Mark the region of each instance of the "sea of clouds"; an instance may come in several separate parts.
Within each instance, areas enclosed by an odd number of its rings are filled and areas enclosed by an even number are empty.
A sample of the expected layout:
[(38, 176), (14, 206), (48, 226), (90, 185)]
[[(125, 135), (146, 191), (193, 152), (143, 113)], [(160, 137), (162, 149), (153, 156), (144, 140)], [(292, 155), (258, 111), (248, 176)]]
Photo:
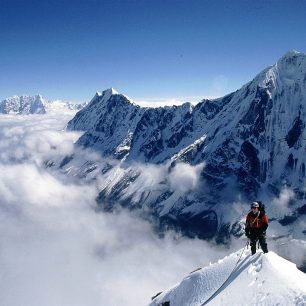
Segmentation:
[[(234, 241), (230, 249), (203, 241), (185, 238), (176, 233), (168, 232), (162, 238), (157, 236), (150, 224), (133, 213), (122, 209), (111, 213), (97, 212), (96, 198), (101, 188), (107, 184), (108, 175), (98, 177), (94, 180), (81, 180), (72, 172), (59, 171), (58, 167), (49, 167), (53, 160), (58, 164), (67, 155), (75, 154), (75, 158), (81, 164), (87, 160), (95, 160), (102, 164), (109, 161), (102, 160), (98, 154), (78, 149), (73, 145), (82, 133), (65, 131), (66, 124), (74, 115), (74, 111), (62, 110), (44, 115), (19, 116), (13, 115), (0, 115), (0, 304), (7, 306), (31, 306), (35, 305), (50, 306), (93, 306), (104, 305), (111, 306), (124, 305), (128, 306), (147, 305), (155, 294), (177, 283), (191, 271), (215, 261), (244, 246), (247, 239)], [(205, 165), (201, 164), (194, 167), (184, 164), (179, 164), (169, 172), (168, 166), (158, 165), (131, 165), (141, 171), (141, 175), (126, 192), (135, 193), (144, 190), (146, 186), (158, 188), (160, 181), (167, 177), (170, 188), (184, 193), (197, 188), (201, 171)], [(269, 240), (269, 247), (300, 265), (305, 261), (306, 242), (302, 240), (284, 238), (284, 241)], [(287, 187), (271, 205), (279, 208), (274, 213), (282, 215), (290, 211), (288, 205), (294, 194)], [(287, 231), (275, 221), (268, 231), (271, 238)], [(247, 206), (242, 202), (233, 203), (229, 213), (238, 214)], [(109, 172), (113, 175), (121, 175), (128, 170), (118, 167)], [(306, 222), (302, 218), (298, 225), (299, 229)]]
[[(95, 200), (99, 191), (98, 180), (91, 182), (83, 182), (45, 166), (47, 161), (60, 159), (75, 152), (74, 143), (81, 133), (64, 131), (65, 126), (74, 113), (63, 110), (59, 113), (26, 116), (0, 115), (0, 297), (1, 305), (10, 306), (22, 305), (65, 306), (129, 305), (134, 306), (148, 304), (152, 296), (179, 281), (191, 271), (222, 257), (230, 251), (225, 248), (217, 248), (201, 240), (184, 238), (170, 231), (162, 238), (157, 236), (148, 222), (125, 210), (108, 213), (97, 212)], [(170, 181), (171, 187), (188, 190), (196, 187), (201, 166), (190, 169), (183, 165), (174, 171), (179, 171)], [(159, 168), (155, 168), (147, 174), (149, 180), (153, 180), (166, 170)]]

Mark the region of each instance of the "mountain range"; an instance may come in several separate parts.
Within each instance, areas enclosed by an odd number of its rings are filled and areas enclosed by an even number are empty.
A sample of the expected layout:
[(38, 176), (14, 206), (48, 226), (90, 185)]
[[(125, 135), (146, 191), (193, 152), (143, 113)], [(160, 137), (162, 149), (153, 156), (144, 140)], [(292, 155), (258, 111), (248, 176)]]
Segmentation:
[[(88, 105), (78, 112), (68, 124), (66, 129), (84, 131), (83, 135), (77, 140), (77, 145), (92, 150), (113, 161), (102, 165), (94, 161), (88, 161), (80, 167), (74, 165), (73, 156), (66, 157), (61, 164), (62, 170), (71, 172), (74, 167), (74, 174), (92, 179), (101, 173), (106, 177), (97, 200), (102, 210), (113, 210), (118, 204), (131, 209), (138, 209), (158, 222), (161, 228), (174, 228), (192, 237), (213, 238), (218, 242), (225, 242), (233, 236), (239, 237), (243, 232), (243, 219), (249, 208), (243, 204), (260, 198), (267, 204), (270, 223), (275, 229), (275, 237), (289, 235), (299, 239), (305, 239), (306, 195), (305, 191), (306, 139), (305, 129), (306, 115), (306, 55), (295, 51), (290, 51), (280, 58), (277, 63), (263, 70), (255, 78), (238, 90), (220, 98), (211, 100), (205, 99), (194, 105), (187, 102), (179, 106), (151, 108), (142, 107), (136, 104), (126, 96), (118, 93), (113, 89), (109, 89), (95, 95)], [(171, 184), (171, 177), (182, 175), (182, 165), (189, 165), (189, 172), (196, 168), (200, 178), (196, 188), (174, 188)], [(161, 167), (167, 168), (167, 173), (158, 178), (147, 179), (150, 171)]]
[(46, 113), (45, 105), (45, 101), (41, 95), (29, 96), (24, 96), (26, 95), (22, 96), (15, 96), (7, 98), (0, 102), (0, 113), (9, 114), (42, 114)]
[(24, 115), (35, 114), (44, 114), (49, 112), (50, 110), (58, 108), (65, 108), (71, 110), (79, 110), (84, 107), (87, 103), (86, 102), (82, 103), (75, 103), (64, 101), (59, 100), (53, 101), (48, 101), (44, 99), (41, 95), (37, 95), (31, 96), (24, 95), (20, 96), (13, 96), (0, 101), (0, 113), (5, 114), (20, 114)]

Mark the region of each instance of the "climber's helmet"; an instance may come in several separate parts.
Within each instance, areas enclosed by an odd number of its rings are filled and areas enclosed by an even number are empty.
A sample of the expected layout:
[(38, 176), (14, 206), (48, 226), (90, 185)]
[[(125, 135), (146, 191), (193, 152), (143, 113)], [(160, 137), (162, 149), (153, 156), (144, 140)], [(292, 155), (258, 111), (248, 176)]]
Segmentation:
[(257, 202), (253, 202), (251, 205), (251, 209), (257, 209), (255, 208), (259, 209), (259, 204)]

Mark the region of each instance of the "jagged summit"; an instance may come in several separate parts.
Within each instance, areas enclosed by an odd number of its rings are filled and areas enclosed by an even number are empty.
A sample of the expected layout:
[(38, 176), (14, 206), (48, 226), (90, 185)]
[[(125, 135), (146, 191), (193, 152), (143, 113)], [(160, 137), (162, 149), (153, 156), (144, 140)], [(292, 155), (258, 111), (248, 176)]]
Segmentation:
[(79, 110), (86, 106), (87, 102), (80, 103), (76, 103), (72, 102), (59, 100), (49, 101), (43, 98), (43, 96), (39, 94), (32, 96), (27, 95), (17, 96), (17, 95), (7, 98), (0, 102), (0, 113), (7, 114), (20, 114), (24, 115), (35, 114), (42, 114), (59, 111), (64, 109), (75, 110)]
[(111, 94), (112, 95), (119, 94), (115, 89), (111, 87), (112, 88), (110, 88), (104, 91)]
[(111, 95), (118, 94), (118, 93), (115, 89), (111, 87), (111, 88), (106, 89), (101, 92), (99, 91), (96, 92), (96, 96), (109, 95)]
[(0, 113), (9, 114), (42, 114), (46, 113), (45, 106), (46, 101), (44, 99), (41, 95), (37, 94), (38, 95), (30, 96), (26, 95), (18, 96), (14, 96), (7, 98), (0, 102)]
[(275, 305), (305, 305), (306, 301), (306, 274), (298, 270), (294, 264), (277, 255), (274, 251), (267, 254), (259, 252), (253, 256), (250, 255), (249, 251), (244, 254), (238, 263), (238, 260), (242, 250), (241, 250), (224, 258), (213, 264), (187, 276), (178, 284), (158, 296), (152, 301), (151, 306), (164, 305), (165, 302), (170, 302), (170, 306), (195, 306), (208, 305), (215, 306), (228, 305), (243, 306), (247, 305), (251, 306), (260, 305), (270, 306)]
[(277, 71), (280, 76), (280, 78), (285, 77), (289, 78), (296, 80), (301, 80), (305, 82), (306, 78), (305, 79), (306, 69), (306, 54), (300, 52), (294, 51), (288, 51), (283, 57), (278, 60), (274, 68), (274, 70), (278, 70)]
[(305, 58), (306, 54), (305, 53), (297, 51), (293, 49), (291, 50), (290, 50), (283, 55), (279, 60), (280, 61), (281, 61), (287, 58), (290, 58), (298, 56), (304, 56)]
[(103, 91), (102, 90), (101, 96), (102, 96), (104, 100), (108, 100), (111, 96), (120, 94), (113, 88), (109, 88), (107, 89)]
[(104, 103), (108, 103), (111, 99), (112, 102), (114, 99), (119, 99), (113, 97), (119, 96), (123, 98), (130, 103), (133, 103), (128, 97), (118, 92), (113, 88), (109, 88), (105, 90), (104, 90), (101, 92), (97, 91), (96, 93), (89, 103), (89, 105), (93, 103), (94, 104), (98, 104), (100, 105)]
[(288, 52), (281, 57), (275, 64), (265, 69), (261, 72), (250, 82), (243, 87), (245, 87), (252, 83), (255, 86), (259, 86), (263, 88), (268, 88), (270, 93), (272, 94), (276, 91), (281, 92), (284, 86), (289, 86), (296, 82), (300, 84), (299, 86), (305, 86), (306, 78), (306, 54), (299, 52), (293, 50)]
[(108, 100), (113, 96), (115, 95), (119, 95), (119, 94), (115, 89), (111, 88), (104, 90), (102, 93), (103, 100), (107, 101)]
[[(114, 135), (116, 131), (120, 131), (116, 128), (122, 125), (122, 127), (130, 114), (131, 116), (135, 109), (139, 109), (139, 106), (136, 106), (129, 98), (122, 94), (119, 94), (114, 88), (110, 88), (101, 92), (97, 92), (95, 95), (85, 108), (76, 115), (76, 117), (69, 122), (67, 128), (70, 129), (86, 130), (90, 127), (96, 129), (98, 133), (103, 133), (105, 132), (109, 135)], [(109, 127), (103, 127), (102, 124), (96, 124), (101, 121)]]
[(44, 100), (43, 96), (41, 94), (29, 95), (24, 94), (19, 96), (17, 95), (15, 95), (8, 97), (5, 99), (3, 100), (7, 100), (22, 99), (31, 99), (31, 100), (35, 99), (39, 99)]

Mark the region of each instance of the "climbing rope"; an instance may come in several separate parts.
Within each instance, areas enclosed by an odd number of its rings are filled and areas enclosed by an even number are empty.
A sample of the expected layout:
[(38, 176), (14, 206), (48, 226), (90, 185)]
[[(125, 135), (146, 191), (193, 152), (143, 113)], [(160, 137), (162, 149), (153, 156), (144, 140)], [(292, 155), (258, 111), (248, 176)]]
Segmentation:
[(216, 295), (217, 292), (222, 288), (232, 275), (236, 268), (237, 268), (238, 264), (239, 263), (244, 252), (249, 243), (249, 240), (248, 240), (241, 253), (238, 260), (235, 265), (233, 269), (229, 275), (226, 279), (216, 291), (205, 301), (199, 306), (203, 306), (210, 302)]

